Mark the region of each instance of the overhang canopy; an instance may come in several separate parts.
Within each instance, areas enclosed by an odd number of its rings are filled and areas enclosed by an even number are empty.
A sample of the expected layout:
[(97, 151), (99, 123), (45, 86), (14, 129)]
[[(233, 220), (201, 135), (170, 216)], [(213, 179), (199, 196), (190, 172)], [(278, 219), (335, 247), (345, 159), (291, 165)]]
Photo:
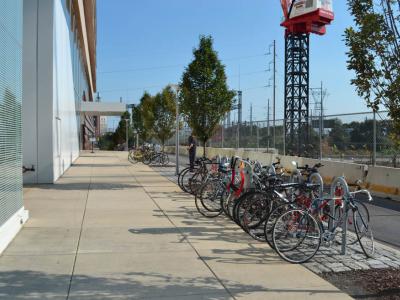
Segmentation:
[(127, 111), (127, 105), (123, 103), (113, 102), (81, 102), (80, 112), (89, 115), (113, 116), (119, 116), (123, 114), (123, 113)]

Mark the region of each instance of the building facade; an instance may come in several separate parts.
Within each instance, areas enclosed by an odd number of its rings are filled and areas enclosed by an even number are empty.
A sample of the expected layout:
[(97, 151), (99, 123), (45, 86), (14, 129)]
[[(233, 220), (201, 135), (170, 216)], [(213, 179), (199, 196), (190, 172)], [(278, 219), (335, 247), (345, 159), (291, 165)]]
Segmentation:
[(106, 132), (107, 134), (108, 128), (108, 120), (107, 116), (100, 116), (100, 136), (105, 134)]
[(0, 3), (0, 253), (3, 251), (25, 222), (28, 216), (28, 214), (23, 205), (22, 192), (22, 50), (23, 38), (22, 34), (23, 0), (1, 0)]
[(94, 116), (81, 113), (80, 107), (82, 102), (89, 102), (93, 101), (96, 85), (96, 0), (23, 0), (23, 103), (22, 107), (23, 125), (23, 163), (27, 166), (35, 166), (35, 171), (24, 174), (24, 183), (53, 183), (65, 172), (78, 157), (80, 149), (90, 149), (90, 137), (95, 135), (97, 123)]

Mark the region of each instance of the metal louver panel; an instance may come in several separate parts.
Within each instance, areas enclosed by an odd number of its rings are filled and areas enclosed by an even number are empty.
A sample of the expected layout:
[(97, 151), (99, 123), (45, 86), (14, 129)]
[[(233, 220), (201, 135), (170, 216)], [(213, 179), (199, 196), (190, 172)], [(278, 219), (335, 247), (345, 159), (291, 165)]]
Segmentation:
[(21, 118), (22, 96), (22, 0), (0, 0), (0, 226), (4, 223), (23, 206), (22, 197), (22, 122)]

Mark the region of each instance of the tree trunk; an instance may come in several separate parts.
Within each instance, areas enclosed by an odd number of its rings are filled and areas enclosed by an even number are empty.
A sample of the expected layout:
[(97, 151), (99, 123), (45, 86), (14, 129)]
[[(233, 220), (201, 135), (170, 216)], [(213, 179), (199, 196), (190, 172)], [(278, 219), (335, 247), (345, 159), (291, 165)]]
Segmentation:
[(203, 141), (203, 156), (205, 159), (206, 155), (206, 141)]

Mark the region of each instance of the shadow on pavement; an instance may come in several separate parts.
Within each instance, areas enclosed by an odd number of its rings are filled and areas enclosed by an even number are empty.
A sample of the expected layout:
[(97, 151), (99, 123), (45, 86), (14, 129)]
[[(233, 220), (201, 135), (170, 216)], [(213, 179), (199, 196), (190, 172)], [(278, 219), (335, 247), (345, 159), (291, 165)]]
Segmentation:
[[(9, 271), (0, 273), (0, 297), (7, 299), (122, 299), (154, 298), (169, 297), (171, 299), (189, 299), (228, 299), (228, 294), (215, 277), (203, 277), (189, 278), (179, 277), (167, 274), (135, 272), (112, 274), (108, 277), (96, 276), (74, 275), (72, 280), (71, 289), (68, 296), (68, 287), (70, 279), (70, 275), (51, 274), (42, 272), (28, 271)], [(270, 289), (249, 283), (245, 285), (229, 280), (224, 280), (224, 284), (233, 296), (242, 296), (255, 292), (276, 292), (313, 294), (324, 293), (338, 293), (338, 291), (330, 290)]]
[(73, 164), (73, 167), (83, 167), (92, 168), (90, 167), (97, 168), (109, 168), (122, 167), (126, 167), (130, 165), (126, 164), (93, 164), (77, 163), (79, 164)]
[(90, 190), (119, 190), (136, 188), (140, 188), (141, 186), (131, 183), (125, 183), (127, 184), (119, 183), (93, 183), (88, 182), (84, 183), (63, 183), (47, 184), (25, 185), (24, 187), (28, 188), (30, 187), (39, 189), (50, 190), (85, 190), (87, 191), (90, 186)]

